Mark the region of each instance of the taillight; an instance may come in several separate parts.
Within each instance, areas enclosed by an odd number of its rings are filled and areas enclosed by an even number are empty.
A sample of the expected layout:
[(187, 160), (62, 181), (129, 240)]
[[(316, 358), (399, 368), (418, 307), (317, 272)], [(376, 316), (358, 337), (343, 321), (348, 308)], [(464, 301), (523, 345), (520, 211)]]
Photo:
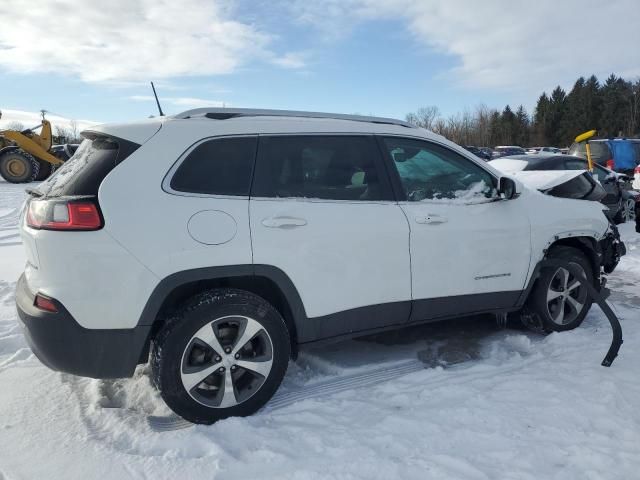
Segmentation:
[(635, 167), (634, 172), (635, 175), (640, 175), (640, 165), (639, 165)]
[(26, 222), (28, 226), (35, 229), (71, 231), (84, 230), (96, 230), (102, 228), (103, 225), (102, 218), (97, 205), (91, 201), (81, 200), (34, 200), (29, 202), (26, 218)]
[(606, 167), (611, 170), (614, 170), (615, 164), (613, 159), (610, 159), (606, 161)]

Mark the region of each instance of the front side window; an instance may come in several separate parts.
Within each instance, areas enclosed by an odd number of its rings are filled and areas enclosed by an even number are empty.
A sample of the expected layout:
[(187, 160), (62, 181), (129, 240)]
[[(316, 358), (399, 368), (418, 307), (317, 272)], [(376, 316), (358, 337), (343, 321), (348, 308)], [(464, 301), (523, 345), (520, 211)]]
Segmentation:
[(262, 137), (260, 141), (260, 147), (252, 192), (253, 197), (293, 197), (317, 199), (374, 201), (391, 199), (384, 177), (380, 172), (380, 163), (379, 154), (373, 138), (366, 136), (284, 136)]
[(257, 144), (257, 137), (229, 137), (209, 140), (202, 143), (195, 147), (177, 169), (170, 183), (171, 188), (176, 191), (203, 194), (216, 195), (249, 196), (252, 172)]
[(457, 199), (465, 203), (497, 198), (495, 178), (489, 173), (473, 162), (459, 154), (443, 146), (419, 140), (388, 137), (383, 142), (397, 169), (406, 198), (410, 201), (421, 201), (428, 200), (432, 201)]

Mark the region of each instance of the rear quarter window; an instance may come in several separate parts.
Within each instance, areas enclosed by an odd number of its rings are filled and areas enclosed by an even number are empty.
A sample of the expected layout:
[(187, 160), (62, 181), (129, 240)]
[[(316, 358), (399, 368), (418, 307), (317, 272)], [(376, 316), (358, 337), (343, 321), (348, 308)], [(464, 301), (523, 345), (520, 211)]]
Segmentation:
[(114, 137), (99, 135), (90, 135), (83, 141), (70, 159), (57, 169), (55, 173), (35, 189), (36, 193), (46, 197), (71, 196), (93, 196), (97, 195), (100, 184), (109, 172), (136, 150), (141, 145)]
[(170, 182), (171, 189), (180, 192), (215, 195), (248, 196), (250, 188), (257, 144), (257, 137), (229, 137), (208, 140), (196, 146), (179, 165)]

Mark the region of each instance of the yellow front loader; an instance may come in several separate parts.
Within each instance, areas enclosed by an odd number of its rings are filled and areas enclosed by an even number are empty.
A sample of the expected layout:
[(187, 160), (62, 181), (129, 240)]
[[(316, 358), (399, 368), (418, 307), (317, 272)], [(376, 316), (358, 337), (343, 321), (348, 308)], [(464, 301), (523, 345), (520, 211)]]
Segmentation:
[[(7, 181), (13, 183), (25, 183), (37, 180), (45, 180), (57, 166), (64, 162), (51, 153), (52, 141), (52, 128), (50, 122), (44, 118), (44, 111), (41, 125), (35, 128), (22, 131), (10, 130), (0, 130), (0, 175)], [(39, 135), (32, 130), (40, 130)]]

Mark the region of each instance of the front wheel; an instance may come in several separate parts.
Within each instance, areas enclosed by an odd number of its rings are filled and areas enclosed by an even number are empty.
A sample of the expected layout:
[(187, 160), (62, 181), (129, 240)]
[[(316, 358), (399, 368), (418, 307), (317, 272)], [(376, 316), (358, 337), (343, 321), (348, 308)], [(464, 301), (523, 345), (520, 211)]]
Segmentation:
[[(527, 309), (536, 316), (543, 330), (547, 332), (564, 331), (576, 328), (582, 323), (592, 304), (592, 300), (588, 294), (587, 288), (578, 281), (567, 269), (560, 267), (542, 268), (541, 273), (527, 301)], [(552, 249), (549, 256), (555, 259), (565, 261), (579, 270), (581, 274), (593, 283), (593, 272), (590, 262), (581, 251), (571, 247), (560, 246)]]
[(153, 342), (151, 356), (152, 380), (159, 390), (163, 399), (174, 412), (190, 422), (208, 424), (232, 416), (245, 416), (253, 414), (269, 400), (278, 388), (286, 371), (290, 354), (290, 339), (285, 323), (278, 311), (262, 298), (245, 291), (229, 289), (216, 289), (199, 294), (193, 298), (166, 323)]

